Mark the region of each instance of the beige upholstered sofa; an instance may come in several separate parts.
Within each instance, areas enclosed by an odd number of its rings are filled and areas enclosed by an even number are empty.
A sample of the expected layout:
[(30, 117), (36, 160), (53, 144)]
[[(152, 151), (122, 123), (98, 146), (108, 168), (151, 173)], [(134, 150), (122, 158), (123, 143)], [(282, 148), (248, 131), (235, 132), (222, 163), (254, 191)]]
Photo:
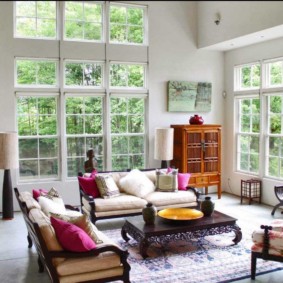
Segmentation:
[[(130, 282), (129, 275), (130, 267), (127, 262), (128, 252), (122, 249), (104, 234), (100, 231), (89, 221), (87, 216), (82, 214), (78, 211), (70, 210), (72, 206), (65, 206), (70, 209), (64, 210), (64, 217), (69, 217), (74, 220), (73, 224), (84, 226), (88, 233), (93, 236), (97, 247), (91, 250), (82, 252), (66, 251), (57, 239), (56, 232), (51, 224), (50, 218), (46, 214), (46, 206), (44, 213), (42, 207), (42, 203), (35, 200), (30, 192), (21, 192), (15, 187), (15, 194), (21, 208), (28, 232), (29, 249), (34, 244), (38, 253), (39, 272), (47, 271), (52, 282), (68, 283), (77, 282), (108, 282), (118, 280), (125, 282)], [(59, 212), (58, 217), (62, 212), (62, 207)], [(53, 215), (57, 215), (53, 210)]]
[(85, 174), (79, 173), (79, 184), (81, 204), (82, 212), (90, 216), (91, 221), (94, 223), (98, 220), (103, 219), (127, 216), (137, 215), (141, 214), (143, 207), (150, 202), (159, 210), (166, 208), (179, 207), (198, 207), (199, 205), (198, 199), (199, 193), (195, 188), (188, 187), (183, 190), (161, 191), (157, 191), (157, 180), (155, 168), (150, 170), (138, 170), (141, 172), (136, 175), (133, 175), (133, 178), (129, 179), (126, 185), (123, 181), (125, 177), (133, 171), (122, 172), (98, 172), (98, 175), (105, 176), (110, 176), (115, 183), (118, 189), (118, 193), (114, 196), (106, 197), (98, 196), (94, 197), (87, 193), (82, 187), (81, 178), (90, 178), (89, 174)]

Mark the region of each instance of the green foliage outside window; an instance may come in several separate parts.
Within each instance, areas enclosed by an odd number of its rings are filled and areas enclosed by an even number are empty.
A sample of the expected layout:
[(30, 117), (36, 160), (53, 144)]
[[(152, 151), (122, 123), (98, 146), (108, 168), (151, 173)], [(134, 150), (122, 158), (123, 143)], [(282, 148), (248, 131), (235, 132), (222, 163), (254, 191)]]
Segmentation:
[(55, 86), (57, 85), (57, 61), (43, 61), (28, 59), (17, 59), (16, 63), (17, 73), (17, 84), (19, 85), (34, 86), (38, 85)]
[(111, 130), (112, 152), (112, 169), (118, 170), (130, 168), (142, 168), (145, 166), (144, 151), (145, 146), (144, 119), (144, 98), (119, 98), (111, 98)]
[(24, 180), (32, 178), (37, 179), (58, 178), (59, 157), (59, 150), (57, 132), (57, 97), (28, 97), (22, 96), (17, 99), (17, 107), (18, 117), (17, 121), (18, 125), (19, 145), (20, 178)]
[(102, 4), (97, 3), (69, 1), (65, 1), (65, 30), (64, 34), (66, 39), (75, 40), (79, 40), (102, 41)]
[(30, 38), (43, 38), (56, 39), (56, 1), (16, 1), (16, 14), (15, 12), (16, 20), (16, 26), (15, 33), (16, 31), (16, 36)]
[(254, 64), (256, 65), (252, 65), (244, 67), (241, 68), (241, 89), (243, 89), (258, 88), (260, 85), (260, 65), (258, 64)]
[(144, 12), (143, 8), (135, 8), (131, 7), (114, 5), (110, 5), (110, 43), (126, 43), (139, 44), (143, 44), (144, 40)]

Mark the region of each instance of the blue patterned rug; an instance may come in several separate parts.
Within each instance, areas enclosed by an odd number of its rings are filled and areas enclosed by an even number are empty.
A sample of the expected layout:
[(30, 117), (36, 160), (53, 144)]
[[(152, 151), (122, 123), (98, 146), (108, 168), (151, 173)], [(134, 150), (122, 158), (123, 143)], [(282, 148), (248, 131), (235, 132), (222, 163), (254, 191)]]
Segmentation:
[[(165, 246), (151, 245), (147, 252), (150, 257), (143, 259), (139, 253), (137, 242), (132, 239), (127, 243), (122, 238), (119, 229), (104, 231), (106, 235), (117, 242), (122, 247), (128, 249), (130, 254), (128, 260), (131, 266), (130, 277), (132, 283), (142, 283), (146, 282), (155, 283), (179, 282), (196, 283), (227, 283), (246, 278), (250, 278), (250, 259), (251, 255), (250, 248), (252, 243), (250, 239), (244, 239), (236, 245), (232, 245), (233, 234), (227, 234), (212, 236), (208, 236), (202, 239), (195, 239), (189, 242), (182, 241), (171, 243)], [(282, 263), (270, 261), (264, 261), (259, 259), (257, 262), (257, 275), (283, 269)]]

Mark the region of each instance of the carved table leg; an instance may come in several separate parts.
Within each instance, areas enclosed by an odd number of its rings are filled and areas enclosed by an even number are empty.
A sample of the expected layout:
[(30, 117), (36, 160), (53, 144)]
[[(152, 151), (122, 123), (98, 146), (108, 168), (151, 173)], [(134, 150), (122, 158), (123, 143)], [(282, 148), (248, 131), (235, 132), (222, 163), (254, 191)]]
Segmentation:
[(139, 247), (140, 253), (144, 259), (149, 256), (147, 254), (146, 252), (150, 244), (146, 238), (144, 238), (142, 239), (141, 240), (139, 244)]
[(127, 232), (124, 225), (121, 230), (121, 235), (123, 239), (127, 242), (131, 239), (127, 236)]
[(241, 229), (239, 226), (235, 225), (233, 227), (234, 229), (233, 230), (235, 233), (235, 239), (234, 237), (233, 241), (235, 244), (235, 245), (239, 243), (240, 242), (242, 238), (242, 234)]

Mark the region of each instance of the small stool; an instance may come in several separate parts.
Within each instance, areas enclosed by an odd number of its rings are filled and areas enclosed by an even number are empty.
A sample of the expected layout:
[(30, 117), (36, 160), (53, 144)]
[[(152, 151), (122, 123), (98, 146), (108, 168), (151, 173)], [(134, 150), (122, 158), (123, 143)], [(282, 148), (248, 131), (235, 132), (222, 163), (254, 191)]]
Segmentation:
[(261, 203), (261, 184), (262, 184), (261, 180), (255, 179), (252, 179), (248, 180), (241, 180), (241, 205), (242, 203), (243, 198), (245, 198), (249, 199), (249, 206), (254, 198), (258, 198), (258, 202)]

